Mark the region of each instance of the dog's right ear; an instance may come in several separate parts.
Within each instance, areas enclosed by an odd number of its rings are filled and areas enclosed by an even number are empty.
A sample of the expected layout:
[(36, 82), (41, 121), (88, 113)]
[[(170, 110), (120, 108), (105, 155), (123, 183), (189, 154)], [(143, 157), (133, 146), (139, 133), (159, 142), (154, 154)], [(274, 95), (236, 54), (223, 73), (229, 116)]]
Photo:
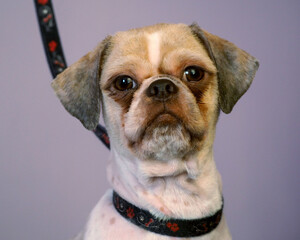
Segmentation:
[(230, 113), (236, 103), (240, 98), (248, 89), (252, 82), (259, 65), (258, 60), (232, 43), (228, 41), (201, 29), (197, 24), (192, 24), (190, 28), (192, 32), (205, 47), (210, 57), (214, 62), (217, 68), (218, 72), (219, 101), (221, 109), (224, 113)]
[(90, 130), (95, 129), (99, 121), (100, 113), (100, 82), (101, 66), (103, 63), (104, 56), (110, 42), (110, 37), (107, 37), (93, 50), (65, 70), (55, 78), (51, 85), (55, 91), (56, 94), (65, 108), (70, 114), (79, 119), (86, 128)]

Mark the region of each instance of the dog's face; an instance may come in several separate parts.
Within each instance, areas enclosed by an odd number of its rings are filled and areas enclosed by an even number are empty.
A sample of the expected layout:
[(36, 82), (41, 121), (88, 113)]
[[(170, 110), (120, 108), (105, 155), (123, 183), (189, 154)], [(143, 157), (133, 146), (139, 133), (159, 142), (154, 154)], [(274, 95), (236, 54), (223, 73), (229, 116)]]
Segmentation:
[(123, 141), (139, 158), (156, 159), (162, 160), (182, 157), (200, 148), (208, 133), (216, 121), (217, 113), (217, 71), (206, 50), (191, 33), (190, 29), (183, 25), (160, 25), (139, 30), (118, 33), (111, 41), (112, 48), (103, 66), (100, 84), (104, 102), (107, 107), (104, 110), (106, 121), (110, 123), (110, 131), (119, 140), (121, 135)]
[(258, 62), (251, 56), (231, 43), (201, 30), (197, 25), (188, 26), (181, 24), (176, 25), (160, 24), (152, 26), (118, 33), (114, 36), (106, 38), (98, 47), (67, 69), (54, 80), (53, 86), (58, 96), (68, 111), (82, 122), (89, 129), (94, 129), (98, 122), (101, 102), (105, 121), (113, 147), (124, 154), (132, 154), (140, 159), (152, 159), (164, 161), (170, 159), (184, 158), (207, 147), (211, 147), (213, 142), (216, 124), (220, 107), (224, 112), (229, 113), (237, 101), (246, 91), (250, 85), (258, 67)]

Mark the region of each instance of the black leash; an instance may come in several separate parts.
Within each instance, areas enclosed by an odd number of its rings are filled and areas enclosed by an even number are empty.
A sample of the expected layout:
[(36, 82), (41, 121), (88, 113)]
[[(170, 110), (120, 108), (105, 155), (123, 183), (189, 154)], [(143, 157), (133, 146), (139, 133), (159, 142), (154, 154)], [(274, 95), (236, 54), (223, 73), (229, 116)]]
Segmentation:
[[(51, 0), (34, 0), (40, 30), (44, 48), (47, 60), (51, 73), (54, 78), (60, 73), (66, 69), (67, 65), (64, 55), (62, 47), (55, 18), (54, 11)], [(99, 138), (106, 147), (110, 149), (110, 143), (108, 135), (106, 129), (102, 126), (99, 123), (94, 131), (93, 129), (94, 134)]]

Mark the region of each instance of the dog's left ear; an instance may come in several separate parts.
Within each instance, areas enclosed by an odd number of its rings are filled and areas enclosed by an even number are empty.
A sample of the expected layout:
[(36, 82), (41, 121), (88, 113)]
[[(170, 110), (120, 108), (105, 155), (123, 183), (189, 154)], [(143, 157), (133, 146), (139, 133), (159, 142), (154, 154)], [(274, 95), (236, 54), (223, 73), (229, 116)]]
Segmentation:
[(190, 28), (192, 32), (205, 47), (212, 60), (213, 60), (217, 68), (218, 72), (219, 103), (222, 111), (229, 114), (238, 100), (249, 88), (252, 82), (259, 65), (258, 60), (232, 43), (219, 37), (202, 30), (197, 24), (191, 24)]
[(95, 129), (99, 121), (100, 113), (100, 78), (102, 62), (105, 50), (109, 43), (109, 37), (108, 37), (100, 43), (97, 47), (65, 70), (55, 78), (51, 85), (55, 91), (56, 94), (65, 108), (70, 114), (79, 119), (86, 128), (90, 130)]

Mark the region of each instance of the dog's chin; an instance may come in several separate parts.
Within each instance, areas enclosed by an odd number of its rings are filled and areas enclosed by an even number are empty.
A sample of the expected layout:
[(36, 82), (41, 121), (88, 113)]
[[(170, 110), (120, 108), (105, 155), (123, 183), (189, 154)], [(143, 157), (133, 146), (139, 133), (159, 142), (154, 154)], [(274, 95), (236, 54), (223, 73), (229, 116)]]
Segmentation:
[(180, 120), (173, 116), (169, 114), (161, 114), (156, 118), (146, 127), (142, 138), (136, 149), (138, 155), (144, 159), (151, 159), (165, 161), (173, 159), (181, 159), (193, 150), (191, 135)]

